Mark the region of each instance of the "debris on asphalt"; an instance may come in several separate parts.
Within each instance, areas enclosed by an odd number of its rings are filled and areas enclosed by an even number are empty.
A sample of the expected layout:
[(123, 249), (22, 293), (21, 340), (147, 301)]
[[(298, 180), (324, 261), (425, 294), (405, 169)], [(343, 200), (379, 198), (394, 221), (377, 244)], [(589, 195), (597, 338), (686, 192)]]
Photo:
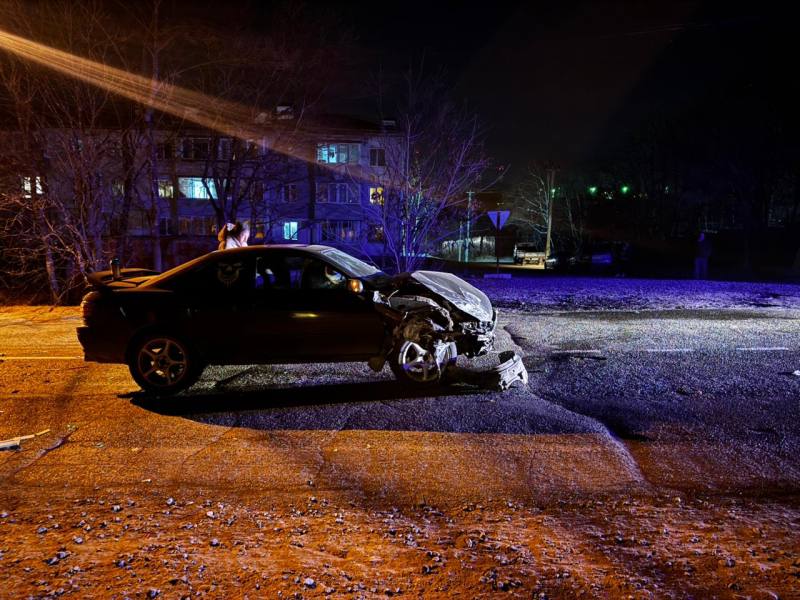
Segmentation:
[(528, 373), (520, 356), (511, 350), (498, 353), (500, 364), (493, 368), (480, 370), (462, 367), (457, 365), (450, 366), (445, 373), (447, 383), (464, 383), (487, 389), (503, 391), (518, 385), (525, 386), (528, 382)]
[(21, 445), (22, 441), (35, 438), (33, 435), (27, 435), (0, 441), (0, 450), (14, 449), (18, 449)]
[(0, 450), (20, 449), (22, 441), (26, 441), (50, 432), (50, 429), (46, 429), (34, 434), (19, 436), (0, 441)]

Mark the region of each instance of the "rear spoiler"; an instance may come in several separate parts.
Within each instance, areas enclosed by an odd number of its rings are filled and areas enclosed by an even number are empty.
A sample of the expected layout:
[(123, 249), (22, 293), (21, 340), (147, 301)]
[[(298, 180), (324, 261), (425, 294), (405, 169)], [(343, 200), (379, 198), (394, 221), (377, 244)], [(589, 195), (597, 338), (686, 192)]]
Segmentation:
[(119, 270), (119, 276), (115, 278), (113, 270), (100, 271), (87, 275), (86, 279), (88, 284), (96, 289), (100, 289), (112, 287), (136, 287), (140, 282), (129, 281), (135, 278), (158, 275), (160, 272), (142, 268), (124, 268)]

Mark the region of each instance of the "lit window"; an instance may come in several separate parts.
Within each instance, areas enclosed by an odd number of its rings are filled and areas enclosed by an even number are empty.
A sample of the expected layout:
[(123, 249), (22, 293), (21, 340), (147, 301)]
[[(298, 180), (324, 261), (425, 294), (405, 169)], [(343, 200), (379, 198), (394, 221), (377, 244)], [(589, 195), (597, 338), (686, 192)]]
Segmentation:
[(384, 205), (384, 187), (369, 187), (369, 193), (370, 203), (374, 205)]
[[(209, 179), (204, 179), (200, 177), (180, 177), (178, 181), (180, 194), (186, 198), (197, 199), (209, 199), (213, 196), (215, 199), (217, 197), (215, 184), (213, 180)], [(211, 195), (208, 194), (210, 189)]]
[(382, 167), (386, 166), (385, 149), (381, 148), (371, 148), (369, 157), (370, 159), (370, 166), (378, 166)]
[(263, 222), (258, 222), (255, 224), (254, 235), (254, 239), (261, 241), (265, 240), (266, 232), (266, 224)]
[(174, 193), (173, 183), (170, 179), (161, 178), (157, 180), (158, 190), (158, 194), (160, 198), (172, 198)]
[(298, 222), (294, 221), (288, 221), (284, 222), (283, 229), (283, 238), (286, 240), (298, 240)]
[(23, 194), (25, 198), (31, 198), (34, 191), (36, 195), (43, 195), (43, 190), (42, 181), (40, 175), (33, 178), (29, 177), (22, 177), (22, 184)]
[(330, 164), (354, 164), (359, 162), (360, 156), (360, 145), (356, 143), (317, 143), (317, 161), (321, 163)]
[(123, 180), (118, 179), (113, 179), (111, 186), (112, 195), (118, 197), (123, 197), (125, 188)]

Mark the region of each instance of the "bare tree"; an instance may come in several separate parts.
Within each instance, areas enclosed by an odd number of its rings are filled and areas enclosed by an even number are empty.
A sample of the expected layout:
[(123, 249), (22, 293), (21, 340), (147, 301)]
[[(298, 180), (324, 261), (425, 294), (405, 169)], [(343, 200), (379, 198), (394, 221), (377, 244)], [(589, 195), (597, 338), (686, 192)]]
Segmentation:
[(524, 235), (541, 244), (542, 250), (549, 254), (561, 250), (578, 251), (583, 244), (585, 231), (584, 227), (582, 206), (586, 188), (581, 182), (572, 180), (567, 176), (557, 177), (559, 173), (555, 166), (534, 161), (527, 169), (524, 175), (511, 191), (511, 224), (516, 225)]
[[(83, 280), (83, 276), (107, 263), (108, 249), (102, 240), (109, 227), (116, 199), (111, 179), (118, 167), (120, 126), (110, 92), (64, 77), (57, 77), (36, 66), (5, 56), (0, 71), (0, 81), (17, 121), (16, 133), (9, 135), (17, 141), (16, 156), (18, 176), (7, 178), (2, 200), (6, 215), (14, 215), (3, 222), (8, 238), (15, 247), (17, 268), (29, 268), (33, 257), (42, 257), (53, 301), (59, 301)], [(93, 2), (75, 4), (64, 2), (30, 7), (21, 5), (13, 12), (16, 29), (36, 39), (40, 23), (59, 22), (57, 38), (51, 42), (67, 50), (102, 61), (113, 52), (113, 38), (108, 36), (102, 8)], [(32, 223), (34, 236), (18, 231), (24, 223)]]
[(386, 140), (386, 167), (379, 182), (384, 189), (384, 198), (367, 209), (367, 220), (379, 223), (383, 230), (384, 248), (393, 269), (400, 272), (413, 270), (458, 227), (458, 222), (465, 209), (466, 193), (478, 186), (490, 162), (484, 150), (485, 133), (476, 115), (466, 107), (448, 97), (442, 72), (427, 73), (423, 63), (417, 68), (410, 68), (405, 75), (402, 95), (396, 111), (396, 129)]
[(528, 167), (522, 179), (516, 184), (511, 193), (511, 199), (512, 207), (510, 219), (510, 224), (516, 225), (523, 235), (532, 237), (536, 241), (541, 241), (544, 250), (545, 239), (552, 222), (553, 198), (556, 192), (555, 185), (555, 169), (538, 163), (534, 163)]

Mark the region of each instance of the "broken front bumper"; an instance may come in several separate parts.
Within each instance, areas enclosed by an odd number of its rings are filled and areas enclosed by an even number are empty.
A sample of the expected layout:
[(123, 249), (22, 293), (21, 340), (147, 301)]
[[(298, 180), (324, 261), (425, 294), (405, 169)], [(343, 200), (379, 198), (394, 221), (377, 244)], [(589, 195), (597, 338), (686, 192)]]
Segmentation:
[(475, 370), (453, 365), (448, 368), (445, 373), (445, 378), (448, 383), (465, 383), (488, 389), (504, 391), (513, 386), (525, 386), (528, 382), (528, 374), (521, 357), (512, 351), (505, 351), (498, 354), (500, 364), (491, 369)]

